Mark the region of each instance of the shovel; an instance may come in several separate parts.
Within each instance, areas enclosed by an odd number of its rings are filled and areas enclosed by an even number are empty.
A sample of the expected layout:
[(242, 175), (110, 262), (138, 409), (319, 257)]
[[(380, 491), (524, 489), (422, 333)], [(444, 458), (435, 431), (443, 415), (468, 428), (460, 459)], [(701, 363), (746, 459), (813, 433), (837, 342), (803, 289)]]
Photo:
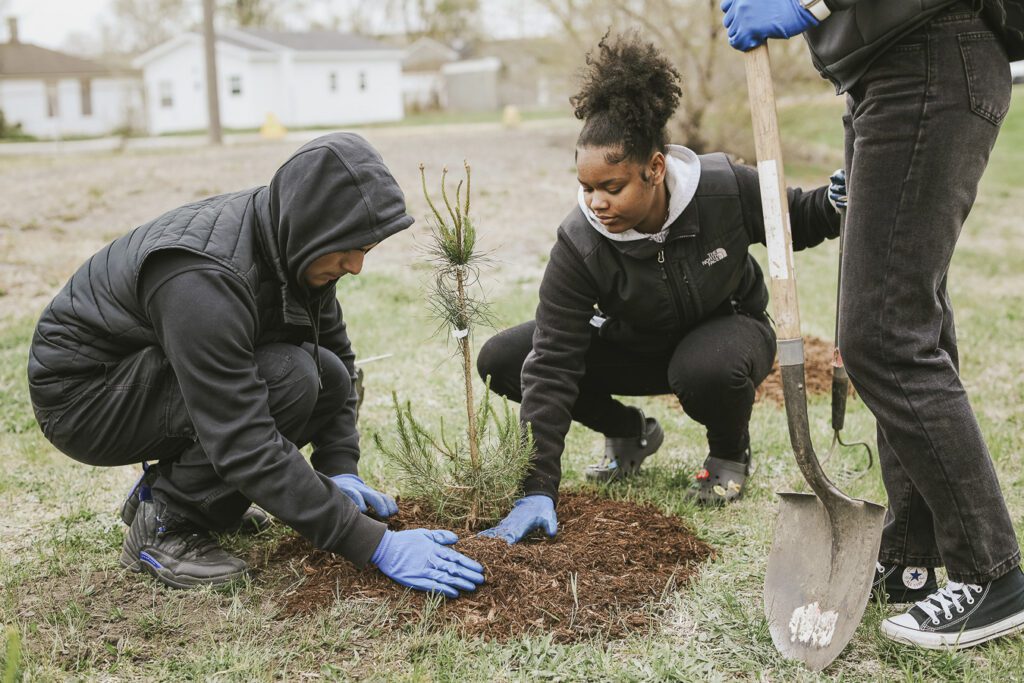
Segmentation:
[(800, 328), (788, 206), (769, 57), (766, 45), (747, 52), (745, 62), (755, 136), (774, 314), (778, 330), (779, 357), (790, 438), (800, 470), (815, 494), (780, 492), (780, 507), (765, 579), (764, 606), (773, 642), (783, 657), (802, 661), (812, 671), (821, 670), (834, 660), (851, 639), (866, 609), (879, 547), (884, 508), (869, 502), (852, 499), (839, 490), (824, 473), (811, 445), (806, 401), (803, 345)]

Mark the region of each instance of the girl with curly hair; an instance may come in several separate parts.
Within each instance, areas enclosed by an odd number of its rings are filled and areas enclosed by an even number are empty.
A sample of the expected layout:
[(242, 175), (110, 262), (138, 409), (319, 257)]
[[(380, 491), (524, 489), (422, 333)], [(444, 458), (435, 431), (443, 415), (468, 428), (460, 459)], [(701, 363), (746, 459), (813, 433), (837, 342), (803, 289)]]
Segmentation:
[[(770, 373), (777, 343), (767, 312), (768, 292), (761, 269), (747, 251), (751, 244), (765, 241), (757, 172), (720, 154), (698, 155), (683, 146), (668, 144), (666, 127), (680, 99), (679, 73), (658, 50), (635, 33), (601, 41), (595, 54), (588, 55), (581, 88), (571, 101), (583, 125), (575, 148), (579, 187), (576, 203), (560, 227), (540, 287), (536, 319), (498, 333), (482, 347), (477, 367), (495, 392), (521, 403), (521, 419), (531, 425), (538, 449), (521, 498), (504, 522), (485, 533), (514, 543), (538, 527), (553, 536), (558, 525), (555, 511), (565, 437), (573, 419), (605, 436), (605, 462), (587, 468), (588, 479), (608, 480), (630, 477), (662, 444), (665, 435), (658, 421), (612, 397), (675, 394), (685, 414), (706, 427), (709, 454), (686, 495), (699, 504), (726, 504), (742, 497), (751, 465), (749, 423), (756, 386)], [(838, 212), (825, 185), (812, 192), (789, 190), (794, 248), (810, 247), (838, 234)], [(837, 179), (834, 194), (842, 202), (846, 184)]]

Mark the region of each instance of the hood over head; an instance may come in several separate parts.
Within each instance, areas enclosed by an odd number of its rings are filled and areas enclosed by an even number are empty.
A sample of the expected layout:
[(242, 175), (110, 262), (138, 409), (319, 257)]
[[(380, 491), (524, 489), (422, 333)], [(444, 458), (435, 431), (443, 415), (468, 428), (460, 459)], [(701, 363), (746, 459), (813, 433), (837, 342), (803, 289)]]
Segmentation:
[(333, 133), (318, 138), (304, 145), (278, 169), (268, 187), (270, 227), (288, 286), (301, 292), (308, 290), (301, 276), (315, 259), (329, 253), (351, 250), (376, 243), (410, 226), (415, 220), (406, 213), (404, 194), (376, 150), (361, 136), (351, 133)]

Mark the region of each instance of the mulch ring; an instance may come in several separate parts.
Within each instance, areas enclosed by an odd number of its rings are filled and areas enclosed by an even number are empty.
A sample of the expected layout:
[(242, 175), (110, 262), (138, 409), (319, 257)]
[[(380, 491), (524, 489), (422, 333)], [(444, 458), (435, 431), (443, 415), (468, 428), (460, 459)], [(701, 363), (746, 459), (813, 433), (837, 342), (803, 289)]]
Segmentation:
[[(679, 518), (665, 515), (651, 505), (608, 500), (592, 494), (564, 492), (559, 501), (559, 534), (553, 539), (531, 539), (512, 546), (500, 540), (461, 534), (456, 549), (484, 565), (486, 583), (475, 592), (440, 604), (435, 617), (437, 626), (460, 625), (466, 634), (504, 641), (532, 630), (551, 635), (556, 642), (573, 642), (597, 635), (612, 639), (652, 626), (662, 595), (684, 584), (699, 571), (700, 564), (714, 555), (712, 548), (695, 537)], [(422, 619), (426, 595), (401, 588), (374, 569), (358, 569), (340, 557), (316, 549), (296, 535), (285, 539), (263, 568), (261, 580), (280, 593), (281, 618), (299, 617), (330, 606), (335, 597), (380, 599), (396, 610), (392, 623), (399, 626)], [(425, 509), (414, 501), (402, 501), (398, 517), (388, 520), (390, 528), (439, 528)], [(306, 578), (295, 588), (295, 575), (274, 570), (299, 565)]]
[[(804, 357), (805, 383), (807, 395), (820, 395), (830, 393), (832, 380), (832, 359), (834, 346), (833, 342), (810, 336), (804, 336)], [(784, 395), (778, 361), (776, 357), (771, 373), (757, 389), (755, 395), (755, 401), (771, 401), (780, 405), (784, 403)], [(855, 395), (851, 384), (849, 395)]]

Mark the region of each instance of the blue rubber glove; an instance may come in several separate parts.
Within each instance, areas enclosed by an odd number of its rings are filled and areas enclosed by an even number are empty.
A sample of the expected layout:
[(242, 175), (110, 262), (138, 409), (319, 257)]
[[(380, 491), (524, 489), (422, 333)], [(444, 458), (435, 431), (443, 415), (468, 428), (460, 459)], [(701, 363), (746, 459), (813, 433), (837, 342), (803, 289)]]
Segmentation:
[(449, 598), (456, 598), (460, 595), (459, 591), (471, 592), (484, 583), (483, 566), (470, 558), (447, 547), (457, 542), (458, 538), (454, 533), (444, 530), (413, 529), (402, 531), (386, 531), (370, 561), (387, 576), (401, 585), (418, 590), (439, 593)]
[(330, 477), (341, 491), (348, 495), (363, 513), (368, 512), (368, 505), (373, 508), (377, 516), (384, 518), (392, 516), (398, 512), (398, 507), (396, 502), (393, 498), (366, 485), (360, 477), (352, 474), (343, 474)]
[(496, 526), (481, 532), (479, 536), (499, 538), (511, 545), (518, 542), (533, 530), (543, 528), (549, 537), (554, 537), (557, 532), (558, 524), (553, 500), (549, 497), (544, 495), (530, 495), (516, 501), (510, 513)]
[(828, 193), (829, 201), (838, 212), (847, 208), (848, 200), (845, 169), (837, 169), (830, 177), (830, 183)]
[(818, 25), (818, 21), (811, 12), (804, 8), (798, 0), (722, 0), (721, 9), (725, 14), (724, 25), (727, 30), (730, 45), (737, 50), (748, 51), (762, 44), (769, 38), (790, 38)]

